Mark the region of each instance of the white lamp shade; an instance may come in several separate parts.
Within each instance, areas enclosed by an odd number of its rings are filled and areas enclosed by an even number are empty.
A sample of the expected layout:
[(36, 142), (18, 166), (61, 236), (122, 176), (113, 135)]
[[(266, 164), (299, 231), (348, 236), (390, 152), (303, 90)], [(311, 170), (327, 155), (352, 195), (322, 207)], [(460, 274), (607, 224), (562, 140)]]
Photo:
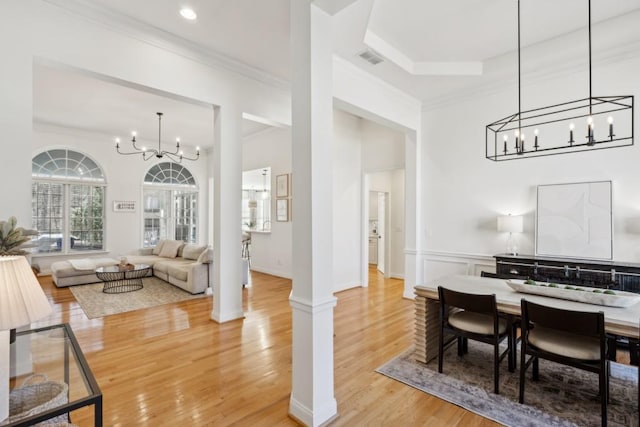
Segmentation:
[(46, 296), (25, 257), (21, 256), (0, 257), (0, 330), (7, 330), (30, 324), (50, 314), (52, 310)]
[(519, 215), (507, 215), (503, 216), (499, 216), (497, 219), (497, 228), (499, 232), (523, 232), (523, 216)]

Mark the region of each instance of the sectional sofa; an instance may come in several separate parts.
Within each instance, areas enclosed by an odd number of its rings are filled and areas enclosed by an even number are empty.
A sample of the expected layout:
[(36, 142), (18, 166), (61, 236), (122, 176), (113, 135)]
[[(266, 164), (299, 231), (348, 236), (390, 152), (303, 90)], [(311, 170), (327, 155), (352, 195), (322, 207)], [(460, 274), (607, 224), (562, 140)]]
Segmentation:
[[(193, 294), (205, 292), (208, 286), (212, 287), (213, 273), (212, 268), (213, 250), (204, 245), (186, 244), (182, 241), (170, 240), (161, 240), (155, 247), (139, 249), (134, 253), (127, 256), (127, 262), (134, 264), (146, 264), (152, 266), (150, 274)], [(62, 261), (53, 263), (51, 267), (54, 284), (58, 287), (101, 282), (94, 273), (97, 267), (113, 265), (118, 264), (118, 260), (110, 258), (92, 258), (90, 259)], [(248, 260), (242, 259), (242, 286), (248, 285)]]
[(152, 266), (153, 275), (178, 287), (193, 294), (203, 293), (209, 285), (212, 275), (210, 257), (210, 249), (205, 245), (186, 244), (182, 241), (170, 240), (161, 240), (155, 247), (140, 249), (134, 254), (127, 256), (127, 262), (134, 264), (147, 264)]

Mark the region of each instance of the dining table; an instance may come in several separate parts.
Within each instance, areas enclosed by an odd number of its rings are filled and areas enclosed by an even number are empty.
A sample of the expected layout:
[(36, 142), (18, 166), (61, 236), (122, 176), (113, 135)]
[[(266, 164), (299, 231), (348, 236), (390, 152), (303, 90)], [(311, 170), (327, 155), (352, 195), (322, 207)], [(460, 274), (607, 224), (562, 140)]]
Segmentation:
[(630, 344), (637, 345), (640, 332), (640, 294), (636, 302), (626, 307), (617, 307), (593, 304), (568, 300), (564, 299), (518, 292), (510, 287), (507, 280), (503, 279), (466, 275), (449, 275), (431, 281), (425, 284), (414, 287), (415, 299), (415, 336), (414, 340), (415, 348), (414, 357), (419, 361), (425, 363), (437, 357), (438, 353), (439, 316), (438, 286), (461, 292), (479, 294), (495, 294), (498, 312), (519, 316), (521, 312), (521, 300), (524, 298), (535, 303), (569, 310), (603, 312), (605, 317), (605, 331), (613, 337), (627, 337)]

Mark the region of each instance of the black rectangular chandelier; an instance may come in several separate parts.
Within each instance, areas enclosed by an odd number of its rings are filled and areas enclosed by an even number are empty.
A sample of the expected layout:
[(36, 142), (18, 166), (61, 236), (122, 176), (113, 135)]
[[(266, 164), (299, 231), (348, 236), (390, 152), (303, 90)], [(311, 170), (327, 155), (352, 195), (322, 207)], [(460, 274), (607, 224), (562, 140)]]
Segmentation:
[(518, 0), (518, 112), (486, 125), (485, 148), (486, 158), (495, 161), (502, 161), (594, 150), (630, 146), (634, 144), (634, 95), (606, 96), (592, 96), (591, 63), (591, 1), (589, 0), (589, 97), (545, 107), (522, 111), (521, 107), (520, 24), (520, 0)]

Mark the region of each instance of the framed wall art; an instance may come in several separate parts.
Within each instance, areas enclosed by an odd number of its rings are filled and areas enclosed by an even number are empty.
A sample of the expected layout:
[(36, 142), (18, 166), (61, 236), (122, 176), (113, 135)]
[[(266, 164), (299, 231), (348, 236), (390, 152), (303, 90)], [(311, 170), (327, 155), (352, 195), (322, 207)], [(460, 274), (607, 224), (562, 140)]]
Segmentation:
[(276, 217), (277, 221), (281, 222), (285, 222), (289, 221), (289, 199), (276, 199)]
[(136, 210), (136, 202), (134, 201), (114, 201), (113, 204), (113, 211), (116, 212), (135, 212)]
[(538, 186), (537, 193), (536, 232), (536, 255), (542, 256), (613, 260), (612, 181), (599, 181), (578, 183), (545, 185)]
[(288, 197), (290, 192), (289, 189), (289, 174), (276, 175), (276, 197)]

